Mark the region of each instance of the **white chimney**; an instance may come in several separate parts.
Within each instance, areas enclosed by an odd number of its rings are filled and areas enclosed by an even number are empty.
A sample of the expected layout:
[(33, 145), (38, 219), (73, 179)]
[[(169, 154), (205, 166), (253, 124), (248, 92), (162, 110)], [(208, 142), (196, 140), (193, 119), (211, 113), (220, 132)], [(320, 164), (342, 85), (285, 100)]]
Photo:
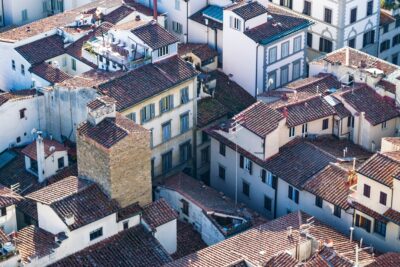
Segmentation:
[(40, 183), (44, 181), (44, 177), (45, 157), (45, 153), (44, 142), (41, 131), (38, 131), (37, 133), (36, 144), (37, 162), (38, 174), (38, 180)]
[(73, 214), (68, 214), (70, 215), (66, 215), (65, 218), (65, 223), (69, 226), (70, 226), (75, 223), (75, 219)]

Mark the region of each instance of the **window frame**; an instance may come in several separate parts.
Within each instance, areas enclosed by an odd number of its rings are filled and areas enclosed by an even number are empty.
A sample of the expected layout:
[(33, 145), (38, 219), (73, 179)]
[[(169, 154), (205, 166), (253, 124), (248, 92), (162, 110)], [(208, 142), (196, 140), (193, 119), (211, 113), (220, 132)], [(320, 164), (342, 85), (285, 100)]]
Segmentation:
[(101, 228), (98, 228), (94, 230), (89, 233), (89, 237), (90, 241), (92, 241), (99, 238), (103, 236), (103, 227), (99, 227)]

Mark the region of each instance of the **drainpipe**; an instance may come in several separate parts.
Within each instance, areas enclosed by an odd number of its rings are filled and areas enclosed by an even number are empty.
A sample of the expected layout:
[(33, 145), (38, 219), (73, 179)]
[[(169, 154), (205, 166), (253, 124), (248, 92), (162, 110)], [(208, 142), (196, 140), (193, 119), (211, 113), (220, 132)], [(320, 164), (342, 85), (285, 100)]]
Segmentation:
[(159, 0), (153, 0), (153, 18), (156, 22), (157, 21), (158, 15), (158, 14), (157, 7), (158, 9), (157, 3), (158, 5), (157, 1)]
[(189, 0), (185, 0), (186, 4), (186, 43), (189, 43), (189, 37), (188, 33), (189, 29), (188, 24), (189, 19), (188, 15), (189, 11)]
[(4, 0), (1, 0), (2, 15), (2, 26), (5, 26), (5, 22), (4, 9)]
[(218, 51), (218, 47), (217, 42), (218, 41), (217, 36), (218, 31), (216, 27), (214, 27), (215, 41), (215, 50)]
[(256, 64), (255, 68), (256, 66), (255, 71), (255, 97), (257, 101), (257, 88), (258, 72), (258, 50), (260, 46), (259, 42), (256, 47)]

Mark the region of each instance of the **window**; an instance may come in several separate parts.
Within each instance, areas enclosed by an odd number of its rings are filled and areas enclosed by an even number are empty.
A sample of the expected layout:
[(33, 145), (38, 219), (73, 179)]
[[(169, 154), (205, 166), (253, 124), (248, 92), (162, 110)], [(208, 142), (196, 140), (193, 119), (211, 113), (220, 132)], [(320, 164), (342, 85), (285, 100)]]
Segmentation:
[(389, 25), (387, 24), (383, 26), (383, 32), (386, 33), (389, 31)]
[(244, 181), (242, 183), (242, 192), (245, 196), (249, 197), (250, 195), (250, 187), (249, 183), (248, 183)]
[(136, 114), (134, 111), (133, 113), (127, 114), (126, 117), (131, 120), (135, 122), (136, 122)]
[(272, 199), (266, 196), (264, 196), (264, 208), (269, 211), (272, 211)]
[(266, 85), (267, 90), (272, 90), (276, 88), (276, 71), (275, 71), (268, 73), (267, 87)]
[(224, 144), (220, 142), (219, 149), (219, 151), (220, 155), (225, 156), (226, 154), (226, 148), (225, 144)]
[(306, 134), (308, 131), (308, 124), (306, 123), (302, 125), (302, 134)]
[(208, 142), (209, 141), (209, 137), (207, 133), (204, 131), (202, 131), (202, 143)]
[(24, 109), (19, 110), (20, 119), (25, 118), (25, 114), (26, 108), (22, 108)]
[(363, 47), (367, 47), (366, 46), (374, 43), (375, 39), (375, 31), (373, 30), (371, 30), (369, 31), (365, 33), (364, 32), (363, 39)]
[(294, 53), (300, 51), (301, 49), (302, 40), (302, 36), (299, 36), (294, 39), (294, 44), (293, 51)]
[(304, 1), (303, 15), (304, 14), (310, 16), (311, 16), (311, 2), (307, 1)]
[(244, 165), (245, 169), (250, 173), (248, 174), (252, 174), (252, 161), (247, 158), (244, 158)]
[(396, 28), (400, 27), (400, 17), (398, 17), (396, 18), (396, 22), (395, 26)]
[(260, 178), (261, 176), (261, 181), (264, 183), (266, 183), (267, 171), (263, 169), (261, 169)]
[(172, 169), (172, 151), (170, 151), (162, 155), (162, 169), (163, 175)]
[(189, 129), (189, 114), (188, 112), (186, 113), (181, 115), (180, 118), (180, 130), (181, 134), (187, 132)]
[(269, 49), (269, 64), (271, 64), (277, 61), (277, 48), (276, 46)]
[(155, 158), (152, 158), (151, 161), (151, 177), (154, 178), (154, 174), (155, 162)]
[(7, 211), (6, 207), (4, 207), (0, 209), (0, 217), (5, 216), (7, 215)]
[(25, 67), (22, 63), (21, 65), (21, 74), (24, 75), (25, 75)]
[(189, 94), (188, 87), (186, 87), (180, 90), (181, 101), (179, 102), (182, 104), (185, 104), (189, 102)]
[(335, 205), (334, 206), (334, 211), (333, 213), (336, 217), (341, 218), (341, 208), (339, 206)]
[(374, 227), (374, 232), (384, 237), (386, 236), (386, 223), (382, 222), (378, 220), (375, 220)]
[(397, 65), (398, 63), (398, 54), (396, 54), (392, 56), (392, 63)]
[(175, 8), (176, 10), (180, 10), (180, 0), (175, 0)]
[(380, 192), (380, 204), (385, 205), (386, 205), (387, 201), (387, 194), (383, 192)]
[(11, 60), (12, 62), (12, 70), (14, 70), (15, 72), (16, 68), (15, 60)]
[(355, 48), (356, 44), (356, 37), (355, 37), (351, 39), (349, 39), (348, 44), (349, 47), (354, 48)]
[(329, 125), (329, 119), (324, 119), (322, 123), (322, 130), (324, 130), (328, 129)]
[(172, 110), (174, 106), (173, 99), (173, 95), (170, 95), (165, 97), (160, 100), (160, 113), (163, 113)]
[(232, 16), (230, 18), (230, 27), (239, 31), (241, 31), (241, 20)]
[(281, 86), (282, 86), (288, 83), (289, 79), (288, 76), (289, 72), (288, 70), (288, 66), (284, 66), (286, 67), (282, 67), (281, 70)]
[(208, 163), (210, 162), (209, 155), (210, 155), (209, 152), (209, 146), (206, 147), (201, 150), (201, 163), (204, 164)]
[(190, 141), (189, 141), (185, 143), (180, 145), (180, 163), (184, 163), (188, 161), (191, 157), (191, 145)]
[(60, 169), (64, 167), (65, 165), (64, 161), (64, 157), (60, 157), (62, 158), (58, 158), (58, 169)]
[(225, 180), (225, 167), (224, 167), (220, 165), (219, 166), (219, 170), (218, 174), (219, 178), (222, 178), (220, 179)]
[(129, 228), (129, 221), (124, 221), (123, 224), (123, 229), (125, 230)]
[(365, 184), (364, 185), (363, 194), (364, 196), (369, 198), (370, 196), (370, 191), (371, 187), (369, 185)]
[(171, 121), (167, 122), (163, 124), (162, 125), (162, 141), (164, 142), (168, 141), (171, 137), (171, 122), (169, 122)]
[(91, 241), (102, 236), (103, 235), (103, 231), (102, 227), (100, 228), (99, 228), (91, 232), (90, 233), (90, 241)]
[(291, 186), (289, 184), (288, 191), (288, 198), (292, 200), (296, 203), (298, 204), (299, 202), (299, 191)]
[(186, 214), (184, 215), (189, 216), (189, 205), (188, 201), (184, 200), (186, 199), (181, 199), (182, 206), (182, 210), (181, 208), (183, 214)]
[(357, 21), (357, 8), (353, 8), (350, 13), (350, 23), (353, 23)]
[(282, 43), (281, 48), (281, 58), (285, 58), (285, 57), (289, 56), (289, 41)]
[[(177, 33), (180, 34), (183, 32), (182, 28), (182, 24), (178, 23), (180, 22), (172, 21), (172, 30)], [(162, 55), (168, 54), (168, 46), (166, 46), (167, 48), (167, 52)], [(175, 1), (179, 1), (181, 0), (177, 0)]]
[(299, 78), (300, 78), (301, 74), (301, 66), (300, 61), (297, 61), (293, 63), (293, 72), (292, 77), (293, 75), (292, 79), (295, 80)]
[(26, 9), (22, 10), (21, 13), (22, 21), (24, 21), (24, 22), (28, 20), (28, 10)]
[(365, 218), (358, 214), (356, 214), (355, 222), (355, 226), (362, 228), (368, 232), (372, 231), (371, 230), (371, 221), (369, 219)]
[(373, 13), (373, 0), (372, 0), (368, 2), (367, 5), (367, 16), (371, 16)]
[(161, 57), (168, 54), (169, 49), (168, 46), (164, 46), (164, 47), (159, 48), (157, 52), (158, 53), (158, 57)]
[(76, 61), (73, 57), (71, 60), (72, 70), (75, 71), (77, 70)]
[(380, 52), (382, 52), (388, 50), (390, 47), (390, 40), (387, 40), (383, 41), (380, 45)]
[(295, 134), (295, 127), (290, 127), (289, 130), (289, 137), (293, 137)]
[(21, 142), (21, 137), (19, 136), (16, 138), (16, 142), (19, 143)]
[(319, 51), (322, 52), (328, 53), (332, 52), (333, 46), (332, 42), (331, 41), (326, 39), (322, 37), (320, 37)]
[(332, 10), (327, 8), (325, 8), (324, 13), (324, 21), (331, 24), (332, 22)]
[(395, 46), (399, 44), (400, 42), (400, 34), (396, 35), (393, 37), (392, 43), (392, 46)]
[(386, 129), (387, 127), (387, 122), (386, 121), (381, 123), (381, 127), (382, 129)]
[(313, 40), (313, 36), (312, 33), (307, 32), (307, 45), (308, 47), (312, 47)]
[(293, 0), (280, 0), (280, 5), (283, 6), (284, 6), (291, 9), (293, 8)]
[(142, 124), (149, 121), (155, 117), (155, 104), (148, 104), (140, 110), (141, 118), (141, 122)]
[(321, 197), (317, 196), (315, 198), (315, 206), (322, 208), (323, 204), (323, 199)]

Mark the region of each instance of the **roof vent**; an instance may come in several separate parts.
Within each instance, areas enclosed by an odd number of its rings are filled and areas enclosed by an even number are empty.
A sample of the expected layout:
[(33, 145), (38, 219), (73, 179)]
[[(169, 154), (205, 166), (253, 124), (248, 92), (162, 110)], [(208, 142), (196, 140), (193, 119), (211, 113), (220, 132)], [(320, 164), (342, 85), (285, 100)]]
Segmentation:
[(70, 226), (75, 223), (75, 219), (73, 214), (68, 214), (70, 215), (66, 215), (65, 218), (65, 223), (69, 226)]
[(140, 15), (137, 15), (135, 18), (136, 21), (140, 21), (141, 19)]

